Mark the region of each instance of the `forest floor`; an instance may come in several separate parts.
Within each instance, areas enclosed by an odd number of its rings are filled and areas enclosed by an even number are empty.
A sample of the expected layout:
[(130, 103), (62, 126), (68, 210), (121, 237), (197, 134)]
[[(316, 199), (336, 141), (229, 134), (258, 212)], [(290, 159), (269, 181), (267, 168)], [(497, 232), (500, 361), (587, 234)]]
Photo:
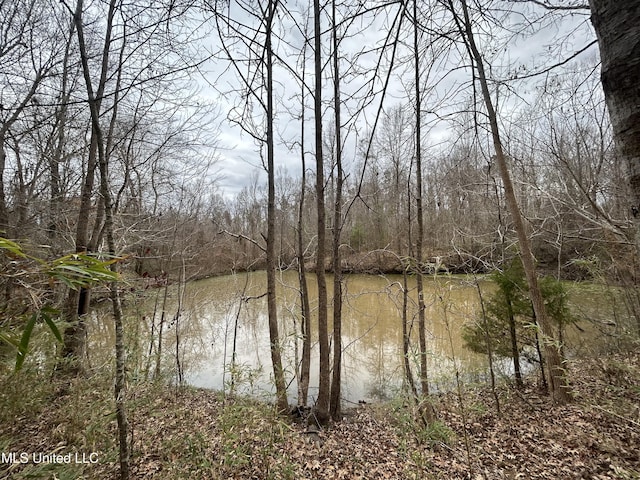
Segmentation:
[[(640, 354), (636, 353), (570, 362), (569, 368), (575, 400), (567, 406), (554, 407), (532, 382), (519, 390), (504, 385), (497, 390), (502, 414), (497, 413), (494, 396), (489, 388), (465, 386), (461, 395), (451, 393), (432, 397), (439, 421), (426, 428), (416, 419), (415, 410), (399, 400), (388, 403), (361, 405), (345, 412), (344, 419), (315, 434), (305, 433), (305, 426), (287, 417), (277, 417), (268, 404), (244, 398), (223, 398), (220, 393), (197, 389), (138, 385), (130, 387), (128, 401), (132, 435), (131, 479), (574, 479), (640, 479)], [(117, 447), (111, 388), (103, 382), (85, 379), (62, 390), (48, 381), (36, 386), (21, 382), (9, 382), (0, 394), (0, 452), (4, 454), (0, 468), (0, 478), (97, 479), (117, 479)], [(59, 463), (34, 463), (33, 453), (58, 454)], [(29, 462), (19, 463), (19, 453), (29, 454)], [(16, 453), (16, 463), (9, 463), (7, 453)]]

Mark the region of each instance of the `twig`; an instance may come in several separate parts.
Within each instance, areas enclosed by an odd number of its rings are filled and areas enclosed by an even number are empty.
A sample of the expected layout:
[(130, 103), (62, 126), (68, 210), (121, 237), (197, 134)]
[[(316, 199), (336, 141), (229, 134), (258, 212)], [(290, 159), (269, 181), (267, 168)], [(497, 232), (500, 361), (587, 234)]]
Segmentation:
[(226, 230), (220, 230), (218, 234), (223, 233), (237, 239), (242, 239), (247, 241), (258, 247), (262, 252), (266, 252), (266, 248), (260, 244), (260, 243), (253, 239), (242, 234), (238, 234), (230, 232)]
[(628, 421), (630, 423), (637, 427), (640, 427), (640, 423), (623, 416), (622, 416), (611, 411), (605, 409), (597, 405), (593, 405), (593, 407), (604, 412), (622, 420)]

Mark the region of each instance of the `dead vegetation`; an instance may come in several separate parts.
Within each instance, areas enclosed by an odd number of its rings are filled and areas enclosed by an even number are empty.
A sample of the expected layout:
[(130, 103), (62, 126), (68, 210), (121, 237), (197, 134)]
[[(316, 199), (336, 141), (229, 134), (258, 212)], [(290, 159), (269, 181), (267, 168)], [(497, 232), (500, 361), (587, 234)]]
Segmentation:
[[(557, 408), (529, 382), (522, 391), (503, 386), (499, 392), (503, 415), (497, 416), (492, 395), (485, 387), (465, 388), (462, 407), (454, 394), (444, 394), (433, 398), (439, 421), (427, 427), (418, 422), (413, 409), (400, 399), (385, 404), (363, 405), (347, 412), (344, 419), (310, 438), (305, 423), (276, 416), (269, 405), (244, 398), (224, 398), (220, 393), (203, 390), (140, 385), (130, 387), (128, 404), (132, 423), (133, 478), (148, 479), (533, 479), (640, 479), (640, 354), (630, 354), (572, 362), (569, 368), (575, 389), (574, 403)], [(34, 478), (68, 478), (111, 479), (117, 475), (117, 454), (111, 390), (106, 384), (95, 379), (77, 383), (64, 392), (55, 387), (37, 389), (40, 401), (22, 405), (17, 398), (25, 394), (24, 383), (7, 381), (0, 397), (3, 409), (0, 431), (0, 452), (98, 453), (99, 461), (93, 464), (0, 464), (0, 477), (13, 479)]]

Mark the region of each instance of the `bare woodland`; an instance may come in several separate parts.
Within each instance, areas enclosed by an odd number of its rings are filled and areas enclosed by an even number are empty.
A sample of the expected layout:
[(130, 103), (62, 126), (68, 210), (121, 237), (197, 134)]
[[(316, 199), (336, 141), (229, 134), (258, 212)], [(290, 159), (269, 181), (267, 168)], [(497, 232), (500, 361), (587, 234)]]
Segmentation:
[[(32, 280), (19, 247), (44, 263), (72, 253), (105, 260), (114, 277), (104, 282), (116, 333), (114, 351), (115, 400), (121, 479), (129, 478), (131, 447), (125, 343), (127, 339), (122, 301), (142, 283), (156, 287), (240, 271), (266, 270), (270, 349), (277, 411), (288, 412), (287, 377), (281, 358), (283, 332), (276, 305), (277, 271), (296, 270), (300, 285), (299, 336), (302, 356), (296, 376), (298, 405), (313, 407), (312, 422), (318, 429), (342, 418), (341, 387), (343, 277), (349, 273), (395, 273), (417, 279), (416, 329), (407, 317), (407, 295), (402, 323), (407, 389), (424, 425), (437, 423), (438, 411), (429, 400), (428, 331), (422, 278), (438, 273), (478, 275), (506, 271), (515, 257), (521, 260), (551, 400), (556, 407), (570, 403), (574, 397), (558, 335), (539, 285), (542, 274), (563, 281), (603, 281), (629, 290), (629, 309), (640, 333), (640, 304), (637, 296), (640, 212), (639, 1), (440, 0), (371, 2), (247, 0), (131, 0), (0, 0), (0, 237), (8, 241), (1, 262), (0, 333), (20, 335), (27, 311), (54, 306), (62, 329), (52, 376), (68, 380), (85, 376), (86, 318), (96, 296), (91, 283)], [(309, 400), (311, 348), (319, 350), (318, 396)], [(307, 285), (312, 273), (318, 288), (312, 312)], [(155, 351), (160, 359), (164, 312)], [(413, 342), (420, 353), (416, 362), (408, 362)]]

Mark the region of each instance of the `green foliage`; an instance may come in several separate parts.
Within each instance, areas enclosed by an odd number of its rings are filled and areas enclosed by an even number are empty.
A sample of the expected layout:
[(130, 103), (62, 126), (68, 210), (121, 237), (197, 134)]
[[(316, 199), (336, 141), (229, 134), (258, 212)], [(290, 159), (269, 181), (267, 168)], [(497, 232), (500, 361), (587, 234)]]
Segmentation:
[[(486, 325), (484, 319), (479, 319), (472, 323), (468, 323), (463, 326), (462, 335), (467, 347), (476, 352), (484, 354), (487, 352), (487, 334), (491, 339), (491, 344), (494, 352), (499, 356), (512, 357), (509, 329), (509, 320), (511, 314), (515, 320), (520, 349), (529, 346), (534, 345), (536, 328), (532, 306), (528, 294), (528, 290), (521, 261), (517, 256), (506, 270), (493, 273), (490, 277), (498, 287), (497, 291), (486, 300)], [(575, 320), (570, 311), (568, 303), (568, 293), (563, 283), (552, 277), (543, 277), (539, 282), (540, 289), (550, 318), (561, 328)]]
[(420, 408), (413, 406), (409, 408), (400, 396), (391, 402), (388, 406), (392, 417), (392, 421), (400, 438), (406, 441), (414, 440), (421, 445), (426, 445), (432, 448), (436, 448), (442, 445), (448, 445), (452, 443), (455, 438), (455, 432), (445, 424), (438, 420), (425, 425), (424, 419), (420, 412)]
[[(47, 260), (25, 253), (21, 245), (11, 240), (0, 237), (0, 251), (11, 265), (11, 272), (7, 269), (0, 272), (0, 281), (19, 277), (21, 286), (27, 290), (31, 303), (27, 313), (22, 313), (14, 320), (23, 325), (19, 341), (6, 331), (0, 331), (0, 341), (17, 349), (15, 369), (20, 370), (28, 353), (29, 343), (35, 326), (40, 322), (45, 323), (58, 342), (62, 342), (62, 336), (54, 320), (60, 313), (41, 297), (45, 297), (48, 290), (52, 290), (56, 283), (60, 283), (74, 290), (100, 283), (114, 282), (119, 280), (119, 275), (111, 269), (112, 264), (120, 260), (118, 257), (80, 253), (69, 254), (53, 260)], [(48, 287), (38, 289), (42, 275), (48, 279)], [(6, 318), (3, 325), (16, 323)]]
[(450, 444), (455, 436), (454, 431), (441, 421), (434, 421), (425, 427), (420, 429), (417, 433), (417, 436), (419, 443), (428, 445), (432, 448)]
[[(94, 371), (92, 377), (60, 382), (47, 373), (55, 364), (55, 359), (50, 357), (45, 368), (34, 368), (27, 363), (18, 374), (10, 372), (7, 365), (0, 365), (2, 380), (0, 392), (0, 424), (8, 428), (0, 429), (0, 452), (38, 452), (49, 453), (48, 449), (36, 448), (45, 445), (53, 445), (61, 453), (76, 452), (85, 453), (98, 452), (100, 464), (31, 463), (18, 465), (0, 464), (0, 478), (23, 479), (48, 479), (114, 478), (97, 470), (116, 463), (118, 456), (117, 444), (113, 434), (114, 417), (113, 413), (112, 373), (107, 370)], [(21, 421), (20, 434), (11, 426)], [(39, 336), (31, 340), (35, 343), (43, 339)]]
[(28, 352), (28, 348), (34, 327), (39, 320), (43, 320), (47, 325), (58, 341), (62, 343), (62, 337), (58, 328), (53, 319), (54, 315), (58, 315), (58, 311), (48, 306), (43, 306), (41, 309), (31, 314), (23, 330), (20, 342), (17, 346), (17, 352), (15, 368), (16, 371), (21, 369)]
[(289, 456), (282, 451), (281, 446), (285, 439), (285, 433), (290, 427), (279, 417), (271, 406), (240, 397), (236, 397), (230, 402), (225, 404), (217, 418), (217, 423), (216, 427), (221, 438), (219, 467), (225, 478), (237, 475), (238, 471), (248, 470), (259, 471), (263, 479), (291, 479), (295, 478)]
[(103, 254), (98, 256), (84, 253), (75, 253), (61, 257), (50, 262), (42, 262), (43, 271), (52, 279), (63, 283), (72, 289), (76, 290), (83, 287), (88, 287), (97, 283), (105, 283), (118, 281), (119, 277), (118, 274), (110, 269), (111, 265), (120, 260), (120, 257), (110, 257)]
[(517, 329), (524, 331), (523, 327), (531, 324), (532, 313), (531, 304), (527, 295), (527, 286), (521, 261), (517, 256), (504, 271), (497, 271), (491, 274), (490, 278), (498, 287), (497, 291), (487, 299), (485, 307), (487, 319), (480, 319), (474, 323), (468, 323), (463, 326), (462, 335), (467, 347), (478, 353), (487, 354), (487, 336), (491, 339), (492, 350), (499, 356), (508, 357), (512, 355), (509, 327), (510, 317), (514, 319)]
[(528, 313), (530, 309), (530, 302), (527, 295), (527, 286), (523, 267), (519, 257), (515, 257), (509, 267), (502, 272), (499, 271), (492, 273), (491, 278), (498, 287), (498, 290), (489, 301), (487, 307), (488, 311), (496, 316), (501, 317), (508, 315), (510, 311), (515, 316)]
[(23, 251), (21, 246), (15, 242), (12, 241), (5, 238), (0, 237), (0, 250), (5, 252), (5, 254), (9, 254), (14, 257), (19, 258), (26, 258), (27, 256)]
[(539, 284), (546, 308), (549, 316), (555, 323), (561, 327), (565, 326), (576, 321), (570, 310), (568, 300), (568, 291), (563, 283), (552, 277), (546, 276), (541, 279)]

